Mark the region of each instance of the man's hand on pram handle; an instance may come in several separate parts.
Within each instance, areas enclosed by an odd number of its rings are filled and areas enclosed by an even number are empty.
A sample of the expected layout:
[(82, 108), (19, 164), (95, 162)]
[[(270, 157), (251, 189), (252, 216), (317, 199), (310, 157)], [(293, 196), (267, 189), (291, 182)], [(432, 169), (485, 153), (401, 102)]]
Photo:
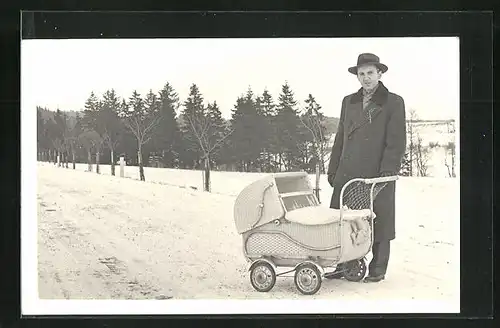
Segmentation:
[(396, 181), (398, 178), (397, 174), (395, 174), (391, 172), (383, 172), (378, 176), (380, 177), (372, 178), (367, 178), (362, 180), (366, 183), (365, 184), (384, 183), (392, 181)]

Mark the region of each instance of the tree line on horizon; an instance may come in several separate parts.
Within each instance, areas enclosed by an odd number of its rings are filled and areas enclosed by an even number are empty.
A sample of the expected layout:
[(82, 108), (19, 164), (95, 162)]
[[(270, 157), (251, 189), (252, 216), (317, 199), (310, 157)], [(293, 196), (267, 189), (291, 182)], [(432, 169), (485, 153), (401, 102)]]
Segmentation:
[(336, 123), (332, 128), (332, 119), (325, 117), (320, 106), (311, 93), (300, 105), (288, 83), (283, 84), (279, 95), (275, 99), (266, 88), (262, 94), (256, 95), (249, 87), (245, 94), (240, 95), (236, 100), (229, 120), (223, 119), (217, 101), (207, 102), (196, 84), (191, 84), (189, 96), (182, 102), (170, 83), (166, 83), (162, 89), (156, 93), (151, 90), (143, 96), (136, 91), (127, 96), (119, 96), (114, 89), (109, 89), (100, 97), (92, 91), (84, 105), (84, 110), (73, 116), (64, 111), (37, 107), (37, 134), (38, 160), (56, 162), (57, 158), (68, 167), (68, 163), (87, 163), (91, 172), (94, 166), (99, 174), (99, 164), (111, 164), (111, 173), (115, 176), (115, 166), (120, 156), (125, 156), (128, 165), (138, 165), (140, 180), (145, 180), (144, 166), (204, 170), (204, 189), (209, 190), (210, 171), (214, 169), (245, 172), (275, 172), (301, 170), (324, 173), (328, 161), (329, 145), (332, 134), (336, 132)]
[[(216, 101), (206, 102), (197, 85), (193, 83), (187, 98), (182, 102), (171, 84), (167, 83), (156, 94), (151, 90), (143, 96), (134, 90), (130, 96), (120, 97), (112, 88), (99, 97), (92, 91), (80, 112), (67, 112), (37, 107), (37, 144), (39, 161), (61, 162), (68, 167), (68, 163), (88, 163), (88, 171), (100, 172), (99, 164), (111, 164), (111, 174), (115, 176), (115, 167), (120, 156), (124, 156), (128, 165), (138, 166), (140, 180), (145, 180), (144, 166), (186, 169), (204, 169), (203, 181), (204, 190), (210, 191), (210, 170), (249, 172), (274, 172), (302, 170), (311, 173), (324, 174), (329, 158), (332, 137), (337, 128), (338, 118), (326, 117), (312, 94), (300, 104), (287, 82), (276, 99), (266, 90), (258, 96), (250, 88), (237, 98), (229, 120), (225, 120)], [(426, 176), (429, 151), (437, 145), (423, 145), (420, 136), (413, 128), (413, 122), (420, 122), (414, 110), (410, 110), (407, 126), (409, 140), (400, 175), (407, 176)], [(454, 142), (445, 146), (451, 155), (451, 160), (444, 162), (450, 172), (450, 177), (455, 177), (455, 163)]]

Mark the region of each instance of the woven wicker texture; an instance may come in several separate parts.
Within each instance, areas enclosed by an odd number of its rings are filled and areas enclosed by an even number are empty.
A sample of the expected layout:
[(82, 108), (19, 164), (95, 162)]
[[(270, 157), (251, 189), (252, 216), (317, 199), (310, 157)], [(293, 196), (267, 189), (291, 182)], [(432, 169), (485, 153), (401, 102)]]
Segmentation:
[[(366, 209), (370, 209), (371, 203), (370, 192), (373, 184), (366, 184), (360, 181), (355, 181), (346, 186), (342, 198), (343, 206), (347, 206), (350, 209), (357, 210)], [(375, 199), (377, 195), (386, 185), (386, 182), (381, 184), (375, 184), (373, 192), (373, 199)]]
[[(339, 221), (328, 225), (306, 226), (291, 222), (278, 225), (270, 224), (265, 225), (243, 234), (243, 244), (250, 257), (269, 256), (273, 256), (284, 259), (289, 258), (291, 259), (306, 256), (316, 256), (326, 259), (330, 259), (338, 257), (340, 253), (339, 246), (341, 245)], [(369, 252), (371, 240), (371, 225), (363, 219), (362, 230), (357, 232), (356, 220), (344, 222), (342, 228), (343, 233), (342, 238), (342, 260), (346, 261), (359, 258), (364, 256)], [(292, 260), (291, 264), (296, 263)]]
[(241, 191), (236, 199), (234, 207), (234, 217), (236, 228), (239, 234), (279, 218), (284, 215), (284, 210), (281, 204), (274, 180), (272, 176), (255, 181)]
[(273, 256), (280, 257), (287, 257), (291, 258), (315, 256), (331, 258), (338, 257), (341, 248), (336, 248), (331, 250), (321, 251), (313, 250), (299, 245), (285, 236), (277, 233), (254, 233), (247, 239), (246, 246), (247, 253), (251, 255)]
[[(244, 189), (235, 202), (235, 218), (238, 231), (242, 234), (244, 250), (248, 259), (254, 260), (263, 256), (271, 256), (276, 265), (292, 266), (312, 257), (322, 265), (331, 265), (361, 258), (370, 251), (372, 232), (369, 217), (376, 214), (370, 211), (372, 205), (370, 193), (372, 185), (361, 181), (351, 181), (343, 191), (343, 210), (320, 207), (308, 181), (306, 173), (279, 173), (258, 181)], [(373, 200), (386, 184), (387, 183), (376, 184), (373, 190)], [(342, 212), (342, 227), (339, 225)]]
[(267, 232), (274, 232), (286, 234), (291, 239), (295, 241), (296, 243), (301, 244), (308, 248), (313, 249), (315, 248), (320, 249), (324, 249), (334, 247), (340, 245), (340, 238), (339, 233), (340, 231), (338, 222), (325, 225), (307, 226), (297, 223), (285, 221), (278, 225), (271, 223), (260, 227), (252, 231)]

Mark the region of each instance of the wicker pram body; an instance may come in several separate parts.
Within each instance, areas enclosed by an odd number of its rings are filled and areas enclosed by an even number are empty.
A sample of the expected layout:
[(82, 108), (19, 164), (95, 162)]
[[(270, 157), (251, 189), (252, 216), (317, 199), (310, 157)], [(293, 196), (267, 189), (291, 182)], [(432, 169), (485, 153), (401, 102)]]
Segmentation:
[[(349, 208), (341, 201), (340, 209), (332, 209), (320, 204), (305, 172), (287, 172), (272, 174), (252, 183), (242, 190), (235, 201), (234, 218), (237, 231), (242, 237), (244, 257), (251, 263), (250, 270), (256, 269), (257, 264), (264, 265), (270, 275), (276, 275), (278, 267), (293, 268), (306, 267), (320, 275), (319, 280), (324, 276), (325, 268), (335, 266), (341, 263), (352, 263), (363, 259), (370, 251), (373, 240), (372, 222), (375, 217), (373, 210), (373, 188), (367, 188), (369, 202), (359, 208)], [(356, 179), (350, 182), (363, 182), (363, 186), (374, 185), (380, 180), (369, 181), (364, 179)], [(251, 281), (256, 289), (256, 279)], [(305, 295), (309, 292), (301, 290)]]

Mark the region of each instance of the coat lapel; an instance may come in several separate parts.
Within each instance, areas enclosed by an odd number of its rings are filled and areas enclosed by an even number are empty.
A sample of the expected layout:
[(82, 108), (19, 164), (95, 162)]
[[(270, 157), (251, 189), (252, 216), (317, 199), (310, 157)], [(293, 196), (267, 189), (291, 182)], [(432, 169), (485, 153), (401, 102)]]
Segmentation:
[(387, 100), (388, 95), (388, 91), (386, 87), (379, 81), (379, 86), (372, 97), (371, 102), (367, 105), (367, 109), (363, 110), (363, 94), (361, 89), (351, 97), (350, 103), (351, 107), (351, 120), (348, 135), (352, 134), (354, 132), (367, 124), (371, 123), (380, 113)]

